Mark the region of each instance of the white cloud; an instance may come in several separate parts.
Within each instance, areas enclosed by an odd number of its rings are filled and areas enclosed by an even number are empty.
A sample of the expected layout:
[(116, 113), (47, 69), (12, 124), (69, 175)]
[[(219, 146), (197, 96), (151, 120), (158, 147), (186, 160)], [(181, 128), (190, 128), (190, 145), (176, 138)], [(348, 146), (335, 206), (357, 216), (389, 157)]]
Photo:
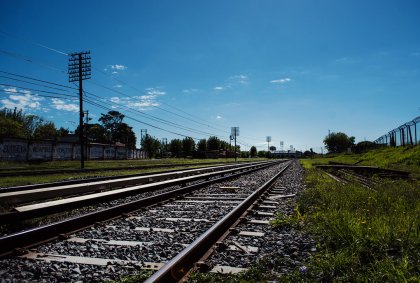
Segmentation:
[(114, 71), (110, 74), (118, 74), (118, 72)]
[(198, 91), (198, 89), (192, 88), (190, 89), (183, 89), (182, 92), (188, 94), (193, 93)]
[(30, 91), (28, 90), (22, 90), (20, 91), (24, 93), (22, 94), (18, 94), (19, 91), (15, 88), (3, 88), (5, 92), (12, 93), (14, 93), (8, 96), (10, 97), (0, 100), (1, 104), (2, 102), (2, 107), (10, 108), (27, 109), (37, 110), (41, 109), (41, 105), (40, 101), (44, 99), (36, 95), (32, 95)]
[(118, 103), (120, 102), (120, 98), (118, 97), (112, 97), (110, 100), (111, 102)]
[(122, 85), (120, 84), (118, 84), (113, 86), (116, 88), (122, 88)]
[(127, 68), (127, 67), (123, 65), (116, 64), (115, 65), (111, 65), (109, 66), (113, 69), (120, 70), (126, 70)]
[(158, 101), (156, 101), (156, 97), (162, 96), (166, 94), (167, 93), (157, 88), (150, 88), (146, 89), (146, 94), (141, 96), (125, 97), (111, 97), (110, 101), (119, 105), (113, 105), (112, 108), (117, 108), (120, 106), (124, 106), (141, 110), (146, 110), (151, 107), (158, 106), (160, 105)]
[(51, 99), (52, 103), (52, 107), (57, 110), (62, 110), (72, 112), (79, 112), (79, 106), (75, 104), (70, 103), (66, 103), (66, 102), (60, 99), (54, 98)]
[(235, 75), (230, 77), (229, 80), (235, 82), (242, 84), (248, 84), (249, 82), (249, 77), (245, 75), (241, 74), (239, 75)]
[(225, 89), (226, 88), (221, 86), (217, 86), (213, 88), (215, 89), (214, 90), (220, 91)]
[(12, 87), (14, 88), (5, 88), (4, 91), (11, 93), (11, 92), (16, 93), (18, 92), (16, 88)]
[(289, 78), (281, 78), (283, 79), (279, 79), (270, 81), (270, 83), (275, 83), (282, 84), (290, 82), (292, 80)]
[(218, 116), (217, 114), (216, 119), (222, 119), (222, 118), (219, 114)]

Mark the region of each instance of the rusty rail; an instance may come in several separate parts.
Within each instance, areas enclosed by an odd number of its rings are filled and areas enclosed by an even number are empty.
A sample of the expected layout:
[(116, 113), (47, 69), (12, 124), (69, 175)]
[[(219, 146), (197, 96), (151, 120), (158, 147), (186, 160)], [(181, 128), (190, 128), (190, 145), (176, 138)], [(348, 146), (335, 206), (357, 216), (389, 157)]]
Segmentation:
[(192, 243), (166, 264), (158, 271), (151, 276), (145, 283), (160, 282), (176, 282), (183, 278), (186, 274), (194, 265), (216, 242), (220, 238), (260, 197), (289, 166), (290, 162), (289, 164), (273, 177), (254, 192), (235, 208)]

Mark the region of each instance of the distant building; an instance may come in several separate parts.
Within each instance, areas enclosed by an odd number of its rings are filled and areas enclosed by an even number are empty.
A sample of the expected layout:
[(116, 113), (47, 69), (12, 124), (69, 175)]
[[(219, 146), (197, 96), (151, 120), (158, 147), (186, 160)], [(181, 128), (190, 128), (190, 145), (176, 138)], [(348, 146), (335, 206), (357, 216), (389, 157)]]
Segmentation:
[(284, 150), (281, 150), (277, 151), (272, 151), (271, 153), (273, 157), (278, 158), (298, 158), (302, 157), (302, 152), (300, 151), (290, 150), (286, 151)]

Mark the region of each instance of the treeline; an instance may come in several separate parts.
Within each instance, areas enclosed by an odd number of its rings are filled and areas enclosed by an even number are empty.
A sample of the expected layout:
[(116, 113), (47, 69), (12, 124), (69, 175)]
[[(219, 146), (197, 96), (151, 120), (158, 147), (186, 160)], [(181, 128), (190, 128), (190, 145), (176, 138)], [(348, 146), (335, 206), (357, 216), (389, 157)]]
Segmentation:
[[(234, 157), (235, 148), (228, 143), (214, 136), (209, 137), (207, 140), (203, 139), (196, 141), (190, 137), (186, 137), (183, 139), (173, 139), (167, 143), (162, 142), (153, 136), (146, 135), (141, 142), (143, 149), (147, 152), (149, 157), (153, 158), (158, 156), (163, 157), (187, 157), (204, 158), (208, 156), (209, 152), (213, 152), (217, 155), (216, 151), (224, 151), (231, 155), (230, 157)], [(240, 152), (240, 146), (236, 145), (236, 152)]]
[[(261, 156), (266, 157), (268, 153), (264, 151), (257, 152), (256, 147), (252, 146), (250, 151), (240, 151), (240, 145), (235, 147), (227, 142), (222, 140), (215, 136), (212, 136), (207, 139), (202, 139), (197, 141), (190, 137), (186, 137), (183, 139), (173, 139), (165, 143), (150, 135), (145, 135), (141, 141), (141, 146), (148, 154), (149, 158), (162, 157), (185, 157), (204, 158), (210, 155), (217, 156), (219, 151), (223, 151), (228, 157), (234, 157), (237, 152), (243, 158)], [(4, 108), (0, 110), (0, 137), (11, 137), (31, 139), (54, 139), (70, 135), (70, 130), (60, 127), (58, 130), (53, 122), (47, 121), (36, 115), (30, 115), (26, 114), (21, 110)], [(84, 133), (89, 143), (98, 143), (113, 144), (117, 142), (123, 143), (129, 148), (135, 148), (137, 139), (136, 135), (130, 126), (124, 122), (125, 115), (117, 111), (109, 111), (108, 113), (102, 114), (97, 123), (88, 123), (84, 124)], [(79, 127), (77, 127), (74, 134), (78, 136), (80, 131)]]
[(12, 137), (30, 139), (48, 139), (69, 135), (69, 130), (62, 127), (58, 129), (55, 126), (53, 122), (47, 121), (40, 117), (36, 115), (30, 115), (23, 113), (22, 109), (17, 110), (17, 108), (13, 109), (4, 108), (0, 110), (0, 137)]
[(325, 137), (323, 141), (327, 148), (329, 153), (339, 153), (348, 152), (361, 153), (381, 147), (384, 145), (377, 144), (373, 142), (369, 141), (363, 141), (356, 144), (355, 141), (355, 137), (351, 136), (341, 132), (337, 133), (333, 132)]
[[(0, 137), (10, 137), (30, 139), (55, 139), (70, 135), (70, 130), (62, 127), (57, 129), (54, 123), (50, 121), (46, 121), (42, 118), (36, 115), (28, 114), (23, 113), (22, 109), (18, 110), (17, 108), (13, 109), (4, 108), (0, 110)], [(97, 123), (92, 124), (88, 123), (84, 125), (85, 138), (88, 137), (88, 142), (101, 143), (112, 143), (119, 142), (123, 143), (130, 148), (135, 148), (136, 142), (136, 136), (130, 126), (122, 121), (125, 116), (117, 111), (110, 111), (106, 114), (102, 114)], [(77, 127), (74, 134), (78, 135), (81, 130)]]

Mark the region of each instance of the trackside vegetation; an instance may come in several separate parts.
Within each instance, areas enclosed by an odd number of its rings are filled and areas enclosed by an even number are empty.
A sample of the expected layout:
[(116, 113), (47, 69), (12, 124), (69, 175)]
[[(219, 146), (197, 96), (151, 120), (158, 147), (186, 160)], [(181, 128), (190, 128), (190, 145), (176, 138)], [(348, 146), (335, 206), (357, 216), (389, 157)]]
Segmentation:
[(419, 282), (420, 277), (419, 262), (420, 238), (420, 193), (417, 182), (407, 181), (386, 181), (370, 190), (358, 184), (343, 184), (328, 179), (322, 171), (313, 168), (307, 170), (307, 189), (304, 194), (300, 196), (295, 213), (285, 221), (281, 218), (275, 225), (294, 225), (297, 229), (301, 228), (315, 237), (319, 243), (319, 251), (307, 264), (308, 270), (305, 274), (297, 270), (280, 281), (310, 282), (319, 280), (329, 282)]

